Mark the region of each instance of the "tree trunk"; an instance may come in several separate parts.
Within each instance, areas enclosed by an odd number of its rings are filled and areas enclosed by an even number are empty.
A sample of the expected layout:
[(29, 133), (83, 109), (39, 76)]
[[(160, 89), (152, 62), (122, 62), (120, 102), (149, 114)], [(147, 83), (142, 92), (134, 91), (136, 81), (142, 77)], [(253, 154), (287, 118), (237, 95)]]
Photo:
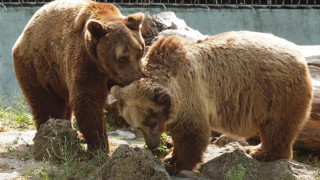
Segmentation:
[(310, 118), (305, 125), (299, 136), (296, 141), (298, 144), (307, 149), (314, 151), (319, 151), (320, 149), (320, 46), (300, 46), (301, 50), (307, 61), (309, 69), (311, 74), (313, 86), (314, 94), (313, 96), (312, 107)]

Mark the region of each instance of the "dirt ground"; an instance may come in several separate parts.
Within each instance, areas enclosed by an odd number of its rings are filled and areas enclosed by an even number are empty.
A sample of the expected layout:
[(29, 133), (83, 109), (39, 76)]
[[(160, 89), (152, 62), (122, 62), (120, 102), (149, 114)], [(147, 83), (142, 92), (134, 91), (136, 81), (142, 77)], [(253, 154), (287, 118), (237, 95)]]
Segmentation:
[[(165, 179), (181, 180), (185, 178), (190, 179), (232, 179), (238, 176), (245, 180), (249, 179), (276, 180), (284, 179), (287, 180), (320, 180), (320, 170), (294, 160), (280, 160), (269, 162), (258, 162), (250, 157), (242, 151), (243, 147), (249, 145), (244, 141), (231, 139), (225, 136), (220, 136), (216, 141), (209, 145), (207, 150), (204, 154), (203, 162), (198, 169), (197, 173), (190, 171), (184, 172), (190, 175), (182, 176), (171, 176)], [(107, 161), (104, 175), (112, 175), (113, 179), (124, 179), (122, 178), (132, 179), (130, 175), (134, 174), (136, 179), (139, 177), (146, 177), (148, 170), (160, 169), (151, 163), (154, 159), (153, 155), (147, 153), (143, 148), (145, 144), (144, 140), (141, 134), (130, 128), (120, 129), (108, 132), (109, 138), (110, 148), (112, 155)], [(36, 134), (36, 130), (24, 130), (22, 131), (13, 130), (6, 132), (0, 132), (0, 180), (15, 179), (34, 179), (28, 172), (31, 170), (40, 169), (47, 166), (45, 162), (37, 161), (34, 160), (33, 149), (34, 144), (33, 140)], [(118, 148), (122, 144), (126, 144), (132, 147), (140, 147), (142, 149), (126, 148)], [(241, 165), (242, 170), (237, 171), (233, 174), (233, 168)], [(46, 179), (41, 177), (41, 172), (38, 172), (36, 179)], [(154, 171), (148, 173), (154, 175)], [(123, 168), (127, 173), (122, 172)], [(152, 177), (157, 177), (159, 176), (149, 176)], [(66, 169), (62, 169), (64, 172)]]
[[(13, 179), (21, 179), (20, 174), (29, 166), (41, 166), (42, 162), (34, 161), (32, 155), (33, 139), (35, 135), (36, 131), (34, 130), (27, 130), (23, 131), (18, 131), (0, 132), (0, 180)], [(112, 131), (108, 133), (109, 137), (110, 147), (111, 151), (113, 151), (121, 144), (128, 144), (131, 146), (144, 147), (144, 141), (142, 135), (131, 133), (133, 132), (127, 131), (118, 130), (116, 131)]]

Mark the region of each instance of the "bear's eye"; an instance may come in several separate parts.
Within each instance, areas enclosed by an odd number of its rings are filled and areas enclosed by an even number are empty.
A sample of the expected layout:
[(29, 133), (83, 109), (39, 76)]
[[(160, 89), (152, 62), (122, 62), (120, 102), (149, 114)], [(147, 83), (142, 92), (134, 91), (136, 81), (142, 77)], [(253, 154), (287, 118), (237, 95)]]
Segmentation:
[(147, 111), (149, 115), (150, 115), (154, 114), (153, 110), (150, 108), (148, 108)]
[(154, 113), (153, 109), (149, 108), (147, 110), (147, 117), (146, 115), (144, 122), (143, 120), (142, 124), (151, 128), (155, 128), (158, 124), (158, 115), (155, 113)]
[(124, 102), (122, 100), (118, 100), (118, 104), (122, 110), (123, 106), (124, 108)]
[(129, 57), (125, 56), (120, 57), (118, 60), (120, 63), (125, 63), (129, 62)]
[(106, 28), (105, 31), (106, 34), (110, 33), (111, 29), (110, 31), (110, 28)]
[(150, 118), (146, 118), (145, 121), (144, 120), (142, 124), (146, 126), (151, 128), (155, 128), (158, 124), (158, 118), (156, 117), (148, 117)]

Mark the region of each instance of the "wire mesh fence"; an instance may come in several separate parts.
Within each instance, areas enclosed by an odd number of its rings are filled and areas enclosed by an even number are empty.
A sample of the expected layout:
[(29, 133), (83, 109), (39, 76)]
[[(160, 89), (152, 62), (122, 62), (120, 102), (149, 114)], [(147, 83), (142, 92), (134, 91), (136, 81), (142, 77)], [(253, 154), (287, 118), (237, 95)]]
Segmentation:
[[(166, 7), (179, 7), (183, 8), (188, 7), (204, 7), (209, 9), (214, 8), (250, 7), (255, 8), (320, 8), (320, 0), (95, 0), (98, 2), (112, 3), (117, 5), (121, 7), (122, 6), (139, 6), (148, 7), (157, 6), (161, 6), (166, 9)], [(6, 6), (7, 5), (42, 5), (46, 3), (53, 1), (51, 0), (0, 0), (0, 5)]]

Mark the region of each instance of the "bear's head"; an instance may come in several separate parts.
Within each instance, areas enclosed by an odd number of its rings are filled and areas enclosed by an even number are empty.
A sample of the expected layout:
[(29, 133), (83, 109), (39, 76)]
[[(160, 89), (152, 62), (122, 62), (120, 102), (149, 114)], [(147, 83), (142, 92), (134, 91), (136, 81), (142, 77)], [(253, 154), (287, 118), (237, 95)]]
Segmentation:
[(145, 47), (143, 39), (140, 32), (140, 25), (144, 18), (144, 13), (136, 13), (138, 14), (133, 14), (126, 17), (118, 16), (106, 16), (88, 20), (86, 24), (85, 37), (85, 45), (88, 53), (95, 61), (101, 71), (107, 74), (114, 81), (119, 84), (126, 85), (135, 80), (139, 79), (142, 75), (140, 65), (140, 61), (143, 56)]
[(150, 80), (143, 78), (139, 80), (134, 82), (129, 85), (122, 88), (118, 86), (113, 86), (111, 89), (111, 93), (114, 98), (118, 101), (119, 111), (126, 121), (130, 125), (142, 131), (144, 138), (149, 149), (157, 148), (160, 142), (160, 138), (161, 134), (165, 131), (165, 127), (168, 122), (170, 118), (171, 98), (170, 94), (166, 88), (151, 82)]

